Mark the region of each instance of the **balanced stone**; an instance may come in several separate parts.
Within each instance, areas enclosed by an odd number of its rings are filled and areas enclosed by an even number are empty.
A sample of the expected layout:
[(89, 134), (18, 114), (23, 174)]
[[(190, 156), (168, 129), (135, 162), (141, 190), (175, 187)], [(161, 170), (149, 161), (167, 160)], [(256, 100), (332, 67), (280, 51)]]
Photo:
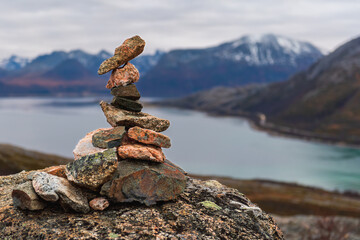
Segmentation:
[(184, 191), (186, 184), (186, 178), (181, 169), (176, 167), (167, 160), (162, 164), (150, 163), (152, 162), (138, 161), (125, 160), (119, 162), (119, 166), (112, 179), (112, 180), (104, 184), (101, 190), (101, 194), (109, 197), (113, 202), (128, 202), (137, 201), (148, 205), (152, 205), (159, 201), (166, 201), (175, 199), (180, 194)]
[(111, 105), (112, 105), (118, 108), (126, 110), (135, 112), (139, 112), (141, 111), (143, 107), (141, 103), (138, 101), (134, 101), (129, 99), (118, 97), (114, 97), (111, 103)]
[(126, 86), (133, 83), (137, 82), (139, 79), (139, 73), (135, 66), (131, 63), (127, 63), (124, 67), (118, 69), (114, 69), (111, 74), (110, 78), (106, 86), (106, 88), (110, 89), (114, 87), (121, 86)]
[(12, 197), (14, 206), (19, 208), (22, 209), (35, 210), (39, 210), (44, 209), (46, 205), (44, 201), (40, 198), (38, 196), (34, 190), (31, 181), (28, 181), (15, 187), (12, 192)]
[(137, 100), (141, 97), (139, 92), (134, 84), (132, 84), (125, 86), (121, 86), (115, 87), (111, 89), (111, 93), (113, 96), (125, 98), (133, 100)]
[(90, 211), (87, 199), (84, 195), (81, 189), (73, 186), (69, 181), (63, 178), (59, 177), (43, 172), (37, 172), (33, 177), (32, 184), (36, 193), (43, 199), (47, 201), (54, 202), (59, 201), (60, 205), (66, 210), (68, 209), (72, 209), (78, 212), (86, 213)]
[(143, 52), (145, 45), (145, 41), (138, 36), (133, 37), (125, 40), (122, 45), (115, 49), (115, 53), (114, 56), (104, 61), (100, 66), (98, 72), (101, 75), (106, 73), (114, 69), (115, 69), (131, 60), (139, 55)]
[(66, 169), (66, 175), (68, 180), (80, 186), (96, 191), (99, 187), (110, 179), (112, 175), (115, 171), (118, 165), (118, 161), (117, 157), (116, 148), (112, 148), (103, 152), (85, 156), (79, 159), (74, 161), (67, 164)]
[(164, 162), (165, 157), (160, 147), (158, 147), (151, 145), (136, 144), (132, 144), (130, 145), (123, 145), (119, 147), (118, 148), (118, 155), (120, 159), (133, 159), (149, 161), (156, 162)]
[(110, 125), (114, 127), (119, 126), (132, 127), (137, 126), (159, 132), (165, 131), (170, 125), (169, 120), (158, 118), (149, 114), (144, 113), (140, 112), (133, 112), (120, 109), (116, 108), (113, 106), (101, 100), (100, 105), (106, 117), (107, 121)]
[(147, 144), (154, 145), (160, 147), (166, 148), (170, 148), (171, 146), (170, 138), (169, 137), (165, 135), (151, 130), (138, 127), (133, 127), (128, 130), (128, 137), (142, 143)]
[(111, 148), (119, 146), (123, 137), (126, 132), (124, 126), (120, 126), (105, 130), (101, 130), (97, 132), (92, 135), (92, 143), (94, 147), (103, 148)]
[(100, 128), (89, 133), (83, 138), (79, 141), (74, 150), (73, 149), (74, 159), (76, 160), (84, 156), (85, 156), (105, 151), (107, 149), (96, 147), (94, 146), (92, 142), (92, 136), (98, 132), (101, 131), (109, 130), (112, 128)]

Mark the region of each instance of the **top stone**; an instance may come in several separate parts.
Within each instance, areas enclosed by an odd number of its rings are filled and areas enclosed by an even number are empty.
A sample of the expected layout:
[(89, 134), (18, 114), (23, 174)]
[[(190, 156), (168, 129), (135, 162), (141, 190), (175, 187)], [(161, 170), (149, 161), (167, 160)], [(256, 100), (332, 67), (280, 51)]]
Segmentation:
[(137, 35), (133, 37), (125, 40), (122, 45), (116, 48), (114, 56), (106, 60), (101, 64), (99, 68), (98, 73), (100, 75), (104, 74), (112, 70), (117, 68), (122, 65), (133, 59), (142, 53), (144, 49), (145, 45), (145, 41), (138, 36)]

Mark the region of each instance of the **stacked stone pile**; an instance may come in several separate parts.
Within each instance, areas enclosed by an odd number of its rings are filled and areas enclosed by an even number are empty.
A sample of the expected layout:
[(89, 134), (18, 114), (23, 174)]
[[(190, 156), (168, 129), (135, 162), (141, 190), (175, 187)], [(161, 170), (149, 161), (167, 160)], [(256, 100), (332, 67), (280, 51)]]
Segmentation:
[(124, 41), (122, 45), (115, 49), (114, 56), (104, 61), (97, 72), (103, 74), (112, 71), (106, 88), (110, 89), (114, 99), (110, 104), (101, 100), (100, 105), (108, 123), (113, 127), (94, 130), (81, 139), (73, 151), (75, 160), (65, 166), (58, 166), (50, 168), (43, 172), (37, 172), (29, 176), (29, 181), (13, 190), (12, 194), (14, 205), (24, 209), (37, 210), (42, 209), (46, 206), (46, 202), (57, 202), (66, 210), (70, 209), (85, 213), (90, 211), (90, 207), (96, 210), (103, 210), (112, 203), (130, 202), (134, 201), (150, 205), (163, 201), (173, 200), (185, 190), (186, 178), (183, 170), (166, 159), (162, 149), (171, 147), (170, 138), (159, 132), (165, 131), (170, 125), (170, 121), (141, 112), (143, 105), (139, 102), (140, 94), (134, 84), (139, 80), (139, 71), (129, 62), (143, 52), (146, 43), (138, 35)]

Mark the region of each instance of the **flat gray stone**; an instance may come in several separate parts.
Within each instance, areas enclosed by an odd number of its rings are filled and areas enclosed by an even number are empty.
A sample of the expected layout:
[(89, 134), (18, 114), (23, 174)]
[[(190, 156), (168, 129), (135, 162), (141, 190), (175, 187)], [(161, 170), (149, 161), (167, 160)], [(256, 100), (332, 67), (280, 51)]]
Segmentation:
[(164, 119), (158, 118), (149, 114), (141, 112), (133, 112), (120, 109), (116, 108), (113, 106), (101, 100), (100, 105), (109, 124), (114, 127), (119, 126), (124, 126), (129, 128), (132, 127), (137, 126), (159, 132), (165, 131), (170, 125), (170, 121)]
[(101, 148), (111, 148), (120, 146), (122, 140), (126, 132), (125, 127), (123, 126), (119, 126), (106, 130), (101, 130), (97, 132), (92, 135), (92, 143), (94, 147)]
[(88, 213), (90, 209), (87, 198), (84, 195), (81, 189), (74, 186), (67, 180), (63, 178), (59, 177), (43, 172), (37, 172), (33, 177), (32, 184), (36, 193), (43, 199), (46, 201), (55, 202), (59, 201), (60, 205), (66, 210), (71, 209), (77, 212)]
[(143, 106), (139, 101), (135, 101), (128, 99), (120, 97), (114, 97), (111, 103), (114, 107), (130, 111), (137, 112), (141, 112)]
[(139, 92), (135, 85), (136, 84), (132, 84), (125, 86), (121, 86), (115, 87), (111, 89), (111, 94), (114, 96), (121, 97), (133, 100), (139, 100), (140, 98), (141, 97)]
[(28, 181), (15, 187), (12, 192), (12, 197), (14, 206), (21, 209), (34, 210), (40, 210), (45, 208), (46, 204), (36, 193), (33, 188), (32, 183), (31, 181)]

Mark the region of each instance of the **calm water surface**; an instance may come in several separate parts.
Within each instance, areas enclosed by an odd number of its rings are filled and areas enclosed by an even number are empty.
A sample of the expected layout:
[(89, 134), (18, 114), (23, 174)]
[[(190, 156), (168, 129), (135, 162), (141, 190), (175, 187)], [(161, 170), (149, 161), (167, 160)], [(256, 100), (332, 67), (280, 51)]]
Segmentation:
[[(168, 158), (191, 173), (216, 175), (247, 179), (259, 178), (293, 182), (330, 189), (349, 190), (360, 191), (360, 149), (332, 146), (279, 137), (274, 137), (262, 132), (253, 130), (245, 120), (231, 117), (212, 117), (198, 112), (168, 108), (148, 107), (142, 111), (171, 120), (171, 127), (164, 133), (172, 138), (172, 148), (163, 150)], [(98, 103), (100, 98), (72, 98), (68, 99), (54, 98), (0, 98), (0, 142), (13, 144), (30, 149), (71, 157), (73, 149), (77, 142), (88, 132), (98, 128), (109, 127)]]

